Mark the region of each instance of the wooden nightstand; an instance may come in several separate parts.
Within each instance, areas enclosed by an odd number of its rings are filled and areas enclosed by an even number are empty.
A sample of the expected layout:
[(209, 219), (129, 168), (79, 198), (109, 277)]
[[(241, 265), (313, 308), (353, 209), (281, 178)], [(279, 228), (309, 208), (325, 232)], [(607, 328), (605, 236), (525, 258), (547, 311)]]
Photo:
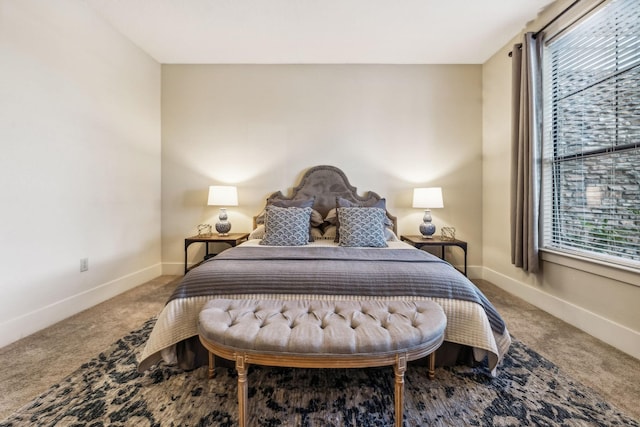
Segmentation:
[(224, 243), (234, 247), (248, 239), (249, 233), (231, 233), (225, 236), (221, 236), (215, 233), (210, 235), (198, 235), (186, 238), (184, 243), (185, 253), (185, 265), (184, 269), (185, 273), (199, 265), (201, 262), (189, 268), (187, 267), (188, 253), (188, 247), (193, 243), (206, 243), (206, 252), (203, 261), (218, 254), (209, 254), (209, 243)]
[(456, 246), (461, 248), (464, 252), (464, 269), (463, 274), (467, 276), (467, 242), (455, 239), (443, 239), (439, 236), (434, 236), (431, 238), (427, 238), (417, 235), (402, 235), (401, 240), (410, 244), (419, 249), (425, 246), (434, 247), (439, 246), (441, 249), (441, 259), (445, 260), (445, 247), (450, 246)]

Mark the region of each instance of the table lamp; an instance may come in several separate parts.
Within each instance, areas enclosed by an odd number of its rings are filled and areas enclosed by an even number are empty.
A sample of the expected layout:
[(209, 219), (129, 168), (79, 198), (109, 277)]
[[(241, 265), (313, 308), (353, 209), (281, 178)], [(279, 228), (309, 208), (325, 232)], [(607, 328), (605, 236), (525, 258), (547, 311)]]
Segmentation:
[(225, 206), (220, 208), (219, 220), (215, 225), (216, 230), (220, 236), (227, 236), (231, 228), (231, 224), (228, 220), (226, 209), (227, 206), (238, 206), (237, 188), (234, 186), (209, 186), (208, 205), (213, 206)]
[(433, 187), (429, 188), (415, 188), (413, 195), (413, 208), (421, 208), (425, 209), (423, 221), (419, 228), (420, 232), (424, 238), (428, 239), (432, 237), (436, 230), (436, 226), (432, 222), (431, 212), (430, 209), (435, 208), (443, 208), (443, 204), (442, 191), (440, 187)]

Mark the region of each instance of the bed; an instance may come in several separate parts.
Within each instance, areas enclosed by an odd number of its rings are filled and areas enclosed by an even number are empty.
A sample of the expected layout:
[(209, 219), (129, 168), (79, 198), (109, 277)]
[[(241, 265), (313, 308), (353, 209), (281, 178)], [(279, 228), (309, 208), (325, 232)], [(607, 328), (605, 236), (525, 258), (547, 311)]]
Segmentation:
[(142, 371), (153, 368), (160, 360), (188, 369), (208, 364), (207, 354), (197, 339), (198, 314), (206, 302), (215, 298), (354, 300), (376, 299), (381, 300), (425, 299), (437, 302), (447, 315), (445, 342), (435, 357), (439, 365), (483, 363), (492, 375), (496, 375), (498, 364), (510, 346), (511, 339), (505, 323), (493, 306), (475, 285), (451, 265), (431, 254), (400, 241), (397, 237), (397, 219), (387, 211), (385, 199), (370, 190), (361, 197), (339, 168), (323, 165), (308, 169), (289, 197), (278, 191), (268, 197), (265, 210), (255, 218), (254, 229), (247, 242), (225, 251), (188, 272), (177, 287), (160, 314), (139, 359), (138, 369)]

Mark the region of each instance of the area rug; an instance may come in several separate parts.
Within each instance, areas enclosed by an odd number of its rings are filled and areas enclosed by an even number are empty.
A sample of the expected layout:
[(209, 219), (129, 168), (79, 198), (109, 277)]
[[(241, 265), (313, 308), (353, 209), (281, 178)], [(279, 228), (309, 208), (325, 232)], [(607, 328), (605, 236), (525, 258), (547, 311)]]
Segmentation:
[[(151, 319), (140, 329), (119, 340), (108, 349), (2, 422), (0, 426), (237, 426), (237, 394), (235, 369), (217, 368), (216, 379), (208, 380), (206, 367), (186, 372), (163, 364), (143, 374), (136, 372), (136, 360), (155, 321)], [(639, 426), (637, 421), (623, 414), (605, 402), (594, 392), (565, 375), (554, 365), (515, 339), (495, 378), (490, 378), (482, 367), (438, 368), (435, 380), (428, 380), (425, 366), (409, 365), (405, 379), (405, 426)], [(363, 369), (291, 369), (253, 366), (249, 372), (249, 418), (251, 426), (389, 426), (394, 424), (393, 373), (392, 367)]]

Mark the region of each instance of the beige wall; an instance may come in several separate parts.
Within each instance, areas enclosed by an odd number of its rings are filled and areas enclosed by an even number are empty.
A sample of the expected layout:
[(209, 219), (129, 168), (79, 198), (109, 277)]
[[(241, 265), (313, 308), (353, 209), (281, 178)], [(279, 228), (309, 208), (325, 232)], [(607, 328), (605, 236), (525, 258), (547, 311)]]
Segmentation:
[[(0, 158), (0, 259), (2, 263), (0, 310), (0, 346), (84, 309), (160, 274), (160, 66), (94, 14), (83, 1), (0, 0)], [(89, 258), (89, 271), (79, 273), (80, 258)]]
[[(510, 182), (510, 132), (511, 60), (508, 53), (515, 40), (496, 53), (483, 67), (483, 255), (484, 277), (511, 292), (518, 295), (560, 318), (613, 345), (635, 356), (640, 358), (640, 311), (637, 306), (640, 299), (640, 276), (638, 272), (624, 271), (608, 266), (602, 266), (552, 254), (543, 254), (542, 272), (536, 275), (526, 274), (512, 266), (510, 260), (509, 200)], [(536, 30), (570, 2), (564, 1), (556, 3), (529, 27)]]
[[(260, 211), (267, 196), (277, 189), (287, 193), (308, 167), (325, 163), (340, 167), (359, 191), (372, 190), (387, 198), (389, 210), (399, 217), (399, 233), (415, 234), (424, 212), (411, 208), (412, 189), (416, 186), (442, 186), (445, 208), (432, 211), (437, 226), (448, 225), (456, 227), (458, 237), (469, 241), (469, 266), (482, 266), (482, 246), (481, 67), (476, 65), (441, 66), (403, 65), (162, 65), (162, 231), (164, 272), (180, 273), (183, 266), (183, 238), (195, 234), (198, 223), (216, 222), (217, 208), (206, 207), (207, 187), (216, 184), (233, 184), (238, 186), (240, 206), (228, 209), (234, 231), (250, 231), (252, 216)], [(451, 254), (459, 263), (462, 257), (454, 250)]]

